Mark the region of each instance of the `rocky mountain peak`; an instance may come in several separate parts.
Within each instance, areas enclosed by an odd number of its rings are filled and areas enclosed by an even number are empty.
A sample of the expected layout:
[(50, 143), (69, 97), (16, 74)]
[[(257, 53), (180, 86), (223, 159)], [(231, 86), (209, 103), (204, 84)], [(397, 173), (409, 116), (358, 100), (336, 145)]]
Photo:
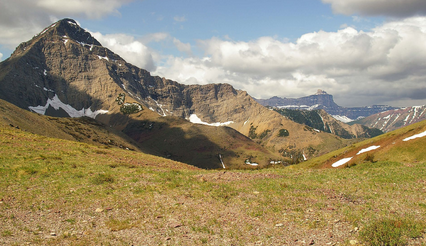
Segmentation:
[(68, 37), (68, 38), (80, 43), (84, 43), (90, 45), (94, 45), (101, 46), (101, 44), (88, 32), (79, 26), (77, 22), (75, 20), (69, 19), (63, 19), (53, 24), (53, 33), (64, 38)]
[(28, 49), (41, 41), (48, 42), (56, 42), (61, 41), (66, 43), (71, 40), (84, 46), (102, 46), (100, 42), (95, 39), (91, 34), (79, 26), (77, 22), (73, 19), (65, 18), (54, 23), (47, 27), (42, 31), (38, 34), (34, 36), (31, 40), (22, 43), (18, 46), (14, 52), (11, 57), (15, 57), (21, 55), (27, 51)]

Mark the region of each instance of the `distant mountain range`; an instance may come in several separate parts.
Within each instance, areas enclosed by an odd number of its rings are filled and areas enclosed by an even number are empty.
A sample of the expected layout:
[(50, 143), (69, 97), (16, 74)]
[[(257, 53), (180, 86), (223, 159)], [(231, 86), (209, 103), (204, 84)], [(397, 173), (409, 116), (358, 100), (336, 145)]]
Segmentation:
[(337, 119), (343, 122), (348, 122), (382, 112), (389, 110), (398, 109), (394, 107), (383, 105), (375, 105), (367, 107), (342, 107), (336, 104), (333, 99), (333, 96), (329, 94), (322, 90), (318, 90), (316, 94), (304, 97), (298, 98), (289, 98), (273, 97), (269, 99), (256, 99), (259, 103), (265, 106), (269, 106), (278, 108), (282, 108), (304, 110), (311, 110), (322, 109)]
[(393, 131), (402, 127), (410, 125), (421, 121), (426, 120), (426, 106), (412, 106), (414, 107), (409, 107), (391, 110), (372, 115), (368, 117), (352, 122), (355, 123), (365, 125), (365, 126), (377, 128), (385, 132)]

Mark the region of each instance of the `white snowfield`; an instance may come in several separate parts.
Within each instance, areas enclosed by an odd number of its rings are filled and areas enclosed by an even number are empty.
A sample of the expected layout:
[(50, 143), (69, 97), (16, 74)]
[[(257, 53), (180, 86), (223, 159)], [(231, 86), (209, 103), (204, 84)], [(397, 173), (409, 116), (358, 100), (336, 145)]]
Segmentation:
[(109, 58), (107, 57), (103, 57), (98, 55), (99, 60), (100, 59), (103, 59), (109, 61)]
[(345, 158), (338, 161), (332, 164), (332, 167), (337, 167), (345, 164), (351, 160), (353, 158), (351, 157), (347, 158)]
[(48, 99), (46, 105), (44, 106), (39, 105), (39, 106), (34, 107), (30, 106), (29, 109), (34, 112), (44, 115), (49, 106), (53, 107), (55, 110), (59, 110), (59, 108), (62, 108), (69, 116), (74, 118), (79, 117), (88, 116), (86, 117), (94, 118), (99, 114), (105, 114), (109, 112), (106, 110), (97, 110), (93, 112), (90, 108), (86, 109), (77, 110), (70, 105), (62, 103), (56, 94), (55, 95), (52, 99)]
[(366, 152), (380, 148), (380, 146), (371, 146), (369, 147), (361, 150), (356, 154), (358, 155)]
[(200, 124), (212, 126), (225, 126), (234, 123), (233, 121), (230, 121), (222, 123), (218, 122), (214, 123), (208, 123), (204, 122), (195, 114), (191, 114), (189, 118), (189, 121), (192, 123), (196, 124)]
[(407, 138), (403, 139), (403, 141), (408, 141), (413, 139), (420, 138), (426, 136), (426, 131), (423, 132), (418, 134), (417, 134)]
[(332, 115), (333, 118), (340, 121), (344, 123), (348, 123), (354, 121), (354, 120), (349, 118), (346, 116), (336, 115)]

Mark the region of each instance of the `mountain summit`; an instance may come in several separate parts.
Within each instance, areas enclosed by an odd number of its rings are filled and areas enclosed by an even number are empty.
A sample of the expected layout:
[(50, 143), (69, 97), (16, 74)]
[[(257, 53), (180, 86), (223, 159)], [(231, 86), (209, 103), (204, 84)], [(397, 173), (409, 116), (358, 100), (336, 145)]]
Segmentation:
[(51, 25), (27, 42), (20, 44), (9, 58), (0, 64), (0, 97), (20, 107), (41, 113), (56, 116), (82, 116), (86, 113), (90, 116), (96, 116), (91, 113), (103, 107), (108, 111), (108, 106), (102, 102), (100, 86), (106, 86), (103, 80), (108, 78), (104, 75), (99, 77), (96, 82), (93, 78), (109, 72), (102, 59), (110, 59), (124, 62), (120, 57), (102, 46), (99, 42), (77, 24), (73, 19), (63, 19)]

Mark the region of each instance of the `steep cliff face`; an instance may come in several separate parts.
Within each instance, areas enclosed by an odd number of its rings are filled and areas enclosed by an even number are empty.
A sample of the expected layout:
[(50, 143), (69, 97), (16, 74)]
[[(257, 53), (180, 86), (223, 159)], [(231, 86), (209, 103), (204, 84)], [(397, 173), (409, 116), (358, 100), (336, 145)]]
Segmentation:
[[(133, 120), (165, 122), (171, 129), (176, 122), (184, 128), (180, 121), (162, 119), (170, 116), (213, 125), (226, 125), (232, 128), (273, 151), (283, 153), (289, 150), (302, 153), (309, 149), (313, 150), (305, 155), (309, 157), (318, 155), (344, 145), (345, 141), (330, 134), (308, 130), (303, 126), (288, 119), (273, 111), (267, 109), (258, 103), (244, 91), (237, 90), (227, 84), (193, 85), (184, 85), (177, 82), (156, 76), (125, 61), (118, 55), (103, 46), (87, 32), (78, 26), (76, 22), (70, 19), (64, 19), (53, 24), (29, 41), (20, 45), (10, 58), (0, 64), (0, 97), (20, 107), (42, 114), (54, 116), (88, 116), (101, 121), (105, 124), (120, 130), (126, 130), (128, 134), (136, 134)], [(224, 134), (227, 132), (216, 130), (209, 130), (204, 134)], [(288, 132), (287, 136), (279, 135), (284, 130)], [(139, 135), (138, 139), (146, 139)], [(128, 127), (132, 123), (133, 127)]]

